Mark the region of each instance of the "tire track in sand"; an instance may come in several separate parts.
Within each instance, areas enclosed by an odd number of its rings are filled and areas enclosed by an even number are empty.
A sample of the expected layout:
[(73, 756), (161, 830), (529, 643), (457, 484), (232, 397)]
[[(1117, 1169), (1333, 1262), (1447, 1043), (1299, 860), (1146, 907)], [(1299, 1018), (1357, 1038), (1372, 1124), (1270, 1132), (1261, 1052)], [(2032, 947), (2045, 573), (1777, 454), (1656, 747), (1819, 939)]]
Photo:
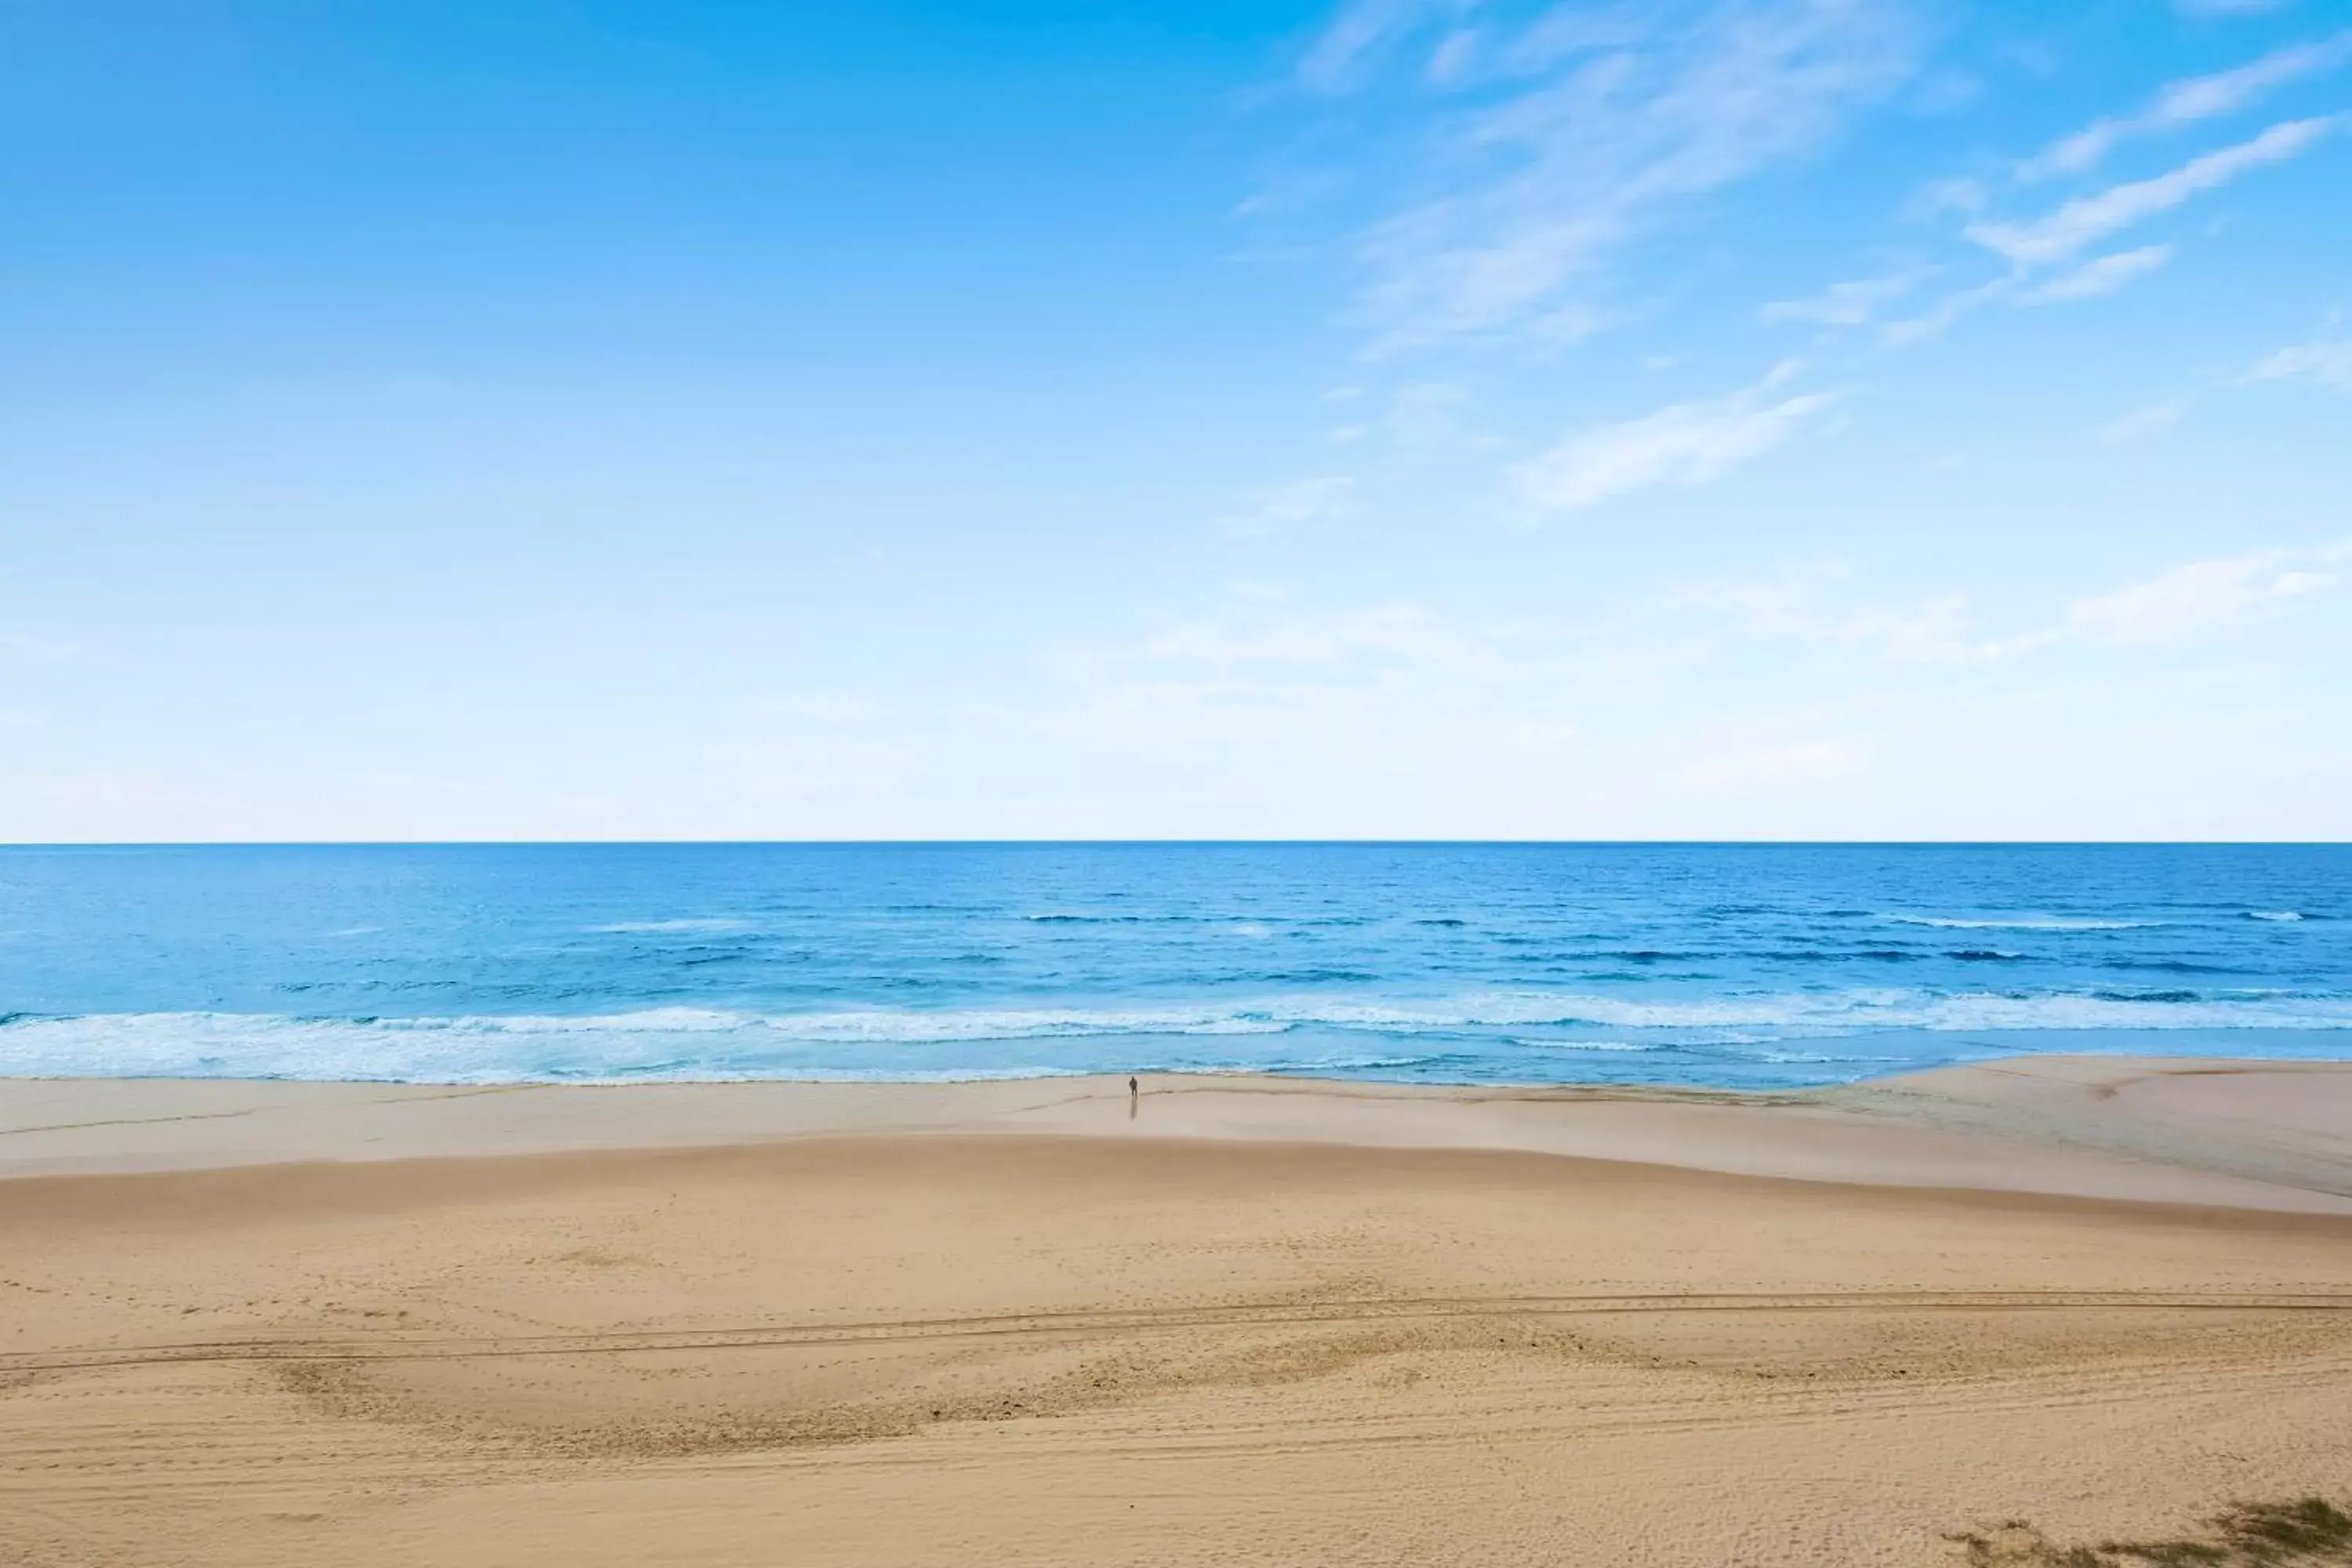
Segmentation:
[(0, 1353), (0, 1374), (181, 1363), (313, 1361), (398, 1362), (824, 1347), (1000, 1338), (1070, 1339), (1198, 1329), (1360, 1325), (1423, 1320), (1648, 1315), (1659, 1313), (1916, 1312), (2000, 1312), (2138, 1310), (2179, 1312), (2327, 1313), (2352, 1311), (2352, 1292), (2274, 1293), (2035, 1290), (1979, 1291), (1906, 1290), (1848, 1292), (1711, 1292), (1602, 1295), (1356, 1298), (1316, 1302), (1034, 1311), (812, 1324), (758, 1323), (710, 1328), (423, 1338), (387, 1333), (362, 1337), (301, 1336), (81, 1347)]

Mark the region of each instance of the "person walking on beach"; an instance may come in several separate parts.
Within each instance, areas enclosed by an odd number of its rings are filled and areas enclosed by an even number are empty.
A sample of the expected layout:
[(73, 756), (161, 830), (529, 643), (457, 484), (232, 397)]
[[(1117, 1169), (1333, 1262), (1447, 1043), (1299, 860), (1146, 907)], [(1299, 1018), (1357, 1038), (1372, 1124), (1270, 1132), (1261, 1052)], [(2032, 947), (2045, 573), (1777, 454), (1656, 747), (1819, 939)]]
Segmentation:
[(1129, 1081), (1130, 1096), (1130, 1121), (1136, 1120), (1139, 1106), (1139, 1084), (1137, 1077), (1130, 1075)]

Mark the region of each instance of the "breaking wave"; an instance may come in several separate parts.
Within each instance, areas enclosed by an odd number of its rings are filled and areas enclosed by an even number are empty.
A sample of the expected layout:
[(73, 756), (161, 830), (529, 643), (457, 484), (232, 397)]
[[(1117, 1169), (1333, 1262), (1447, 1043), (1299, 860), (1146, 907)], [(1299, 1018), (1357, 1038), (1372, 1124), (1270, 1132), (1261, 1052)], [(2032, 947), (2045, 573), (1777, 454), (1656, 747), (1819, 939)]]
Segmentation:
[[(1604, 1053), (1698, 1049), (1750, 1054), (1757, 1061), (1873, 1060), (1789, 1047), (1878, 1031), (1967, 1032), (2352, 1029), (2352, 995), (2210, 994), (2188, 991), (1947, 994), (1885, 988), (1667, 1001), (1571, 994), (1496, 992), (1428, 1002), (1349, 1001), (1326, 996), (1269, 998), (1251, 1005), (1119, 1008), (853, 1009), (792, 1013), (672, 1006), (608, 1014), (339, 1017), (209, 1012), (10, 1016), (0, 1019), (0, 1069), (24, 1076), (209, 1076), (488, 1082), (650, 1077), (979, 1077), (1119, 1069), (1143, 1057), (1181, 1067), (1348, 1072), (1426, 1063), (1412, 1042), (1450, 1036), (1486, 1047)], [(1349, 1037), (1382, 1040), (1394, 1049), (1346, 1048)]]

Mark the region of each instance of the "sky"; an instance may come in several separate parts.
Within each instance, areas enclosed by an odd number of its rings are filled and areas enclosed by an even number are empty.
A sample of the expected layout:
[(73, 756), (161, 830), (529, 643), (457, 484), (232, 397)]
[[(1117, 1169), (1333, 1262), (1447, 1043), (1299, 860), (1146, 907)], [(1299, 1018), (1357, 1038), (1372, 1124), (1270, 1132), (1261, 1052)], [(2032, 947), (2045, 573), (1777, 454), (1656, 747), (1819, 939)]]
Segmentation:
[(0, 0), (0, 840), (1036, 837), (2085, 839), (2352, 837), (2352, 0), (1775, 0), (717, 4)]

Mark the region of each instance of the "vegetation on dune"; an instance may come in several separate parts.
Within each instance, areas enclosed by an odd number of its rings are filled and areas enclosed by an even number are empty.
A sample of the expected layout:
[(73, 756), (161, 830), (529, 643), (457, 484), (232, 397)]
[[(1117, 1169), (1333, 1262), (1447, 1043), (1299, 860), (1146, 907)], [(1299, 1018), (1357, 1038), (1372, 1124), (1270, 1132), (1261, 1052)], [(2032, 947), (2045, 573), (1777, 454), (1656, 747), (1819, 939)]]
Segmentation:
[(2352, 1516), (2317, 1496), (2292, 1501), (2235, 1504), (2210, 1519), (2200, 1534), (2165, 1541), (2102, 1542), (2096, 1545), (2058, 1545), (2023, 1521), (2011, 1521), (1990, 1533), (1962, 1532), (1948, 1538), (1963, 1548), (1969, 1568), (2324, 1568), (2327, 1565), (2352, 1565)]

